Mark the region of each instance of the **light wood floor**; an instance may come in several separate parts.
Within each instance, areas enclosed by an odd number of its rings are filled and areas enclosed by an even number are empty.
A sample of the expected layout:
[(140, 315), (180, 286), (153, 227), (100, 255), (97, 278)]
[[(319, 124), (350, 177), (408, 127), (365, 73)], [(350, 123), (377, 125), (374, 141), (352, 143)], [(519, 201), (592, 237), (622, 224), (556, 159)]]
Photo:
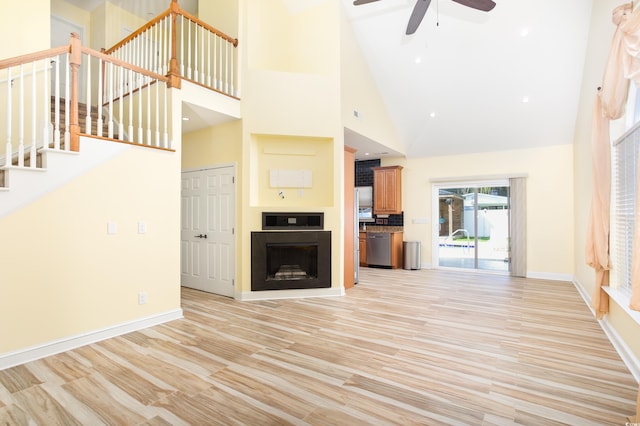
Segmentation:
[(122, 336), (0, 372), (0, 424), (85, 425), (247, 424), (382, 425), (390, 424), (455, 425), (624, 425), (625, 417), (634, 413), (637, 385), (571, 283), (520, 279), (471, 273), (364, 269), (359, 284), (344, 297), (242, 303), (189, 289), (182, 290), (185, 319)]

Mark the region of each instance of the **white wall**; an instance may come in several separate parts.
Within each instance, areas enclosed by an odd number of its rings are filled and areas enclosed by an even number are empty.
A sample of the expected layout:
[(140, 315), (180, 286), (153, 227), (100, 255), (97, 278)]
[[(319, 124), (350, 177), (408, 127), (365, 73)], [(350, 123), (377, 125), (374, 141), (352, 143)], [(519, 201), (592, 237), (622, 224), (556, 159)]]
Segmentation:
[[(421, 260), (424, 266), (432, 266), (433, 246), (434, 242), (432, 233), (433, 221), (439, 219), (432, 216), (432, 179), (467, 180), (471, 177), (475, 178), (517, 175), (527, 175), (527, 271), (530, 276), (570, 279), (573, 274), (574, 231), (573, 222), (573, 176), (572, 172), (573, 148), (571, 144), (532, 149), (413, 159), (384, 159), (382, 165), (403, 164), (403, 188), (404, 236), (405, 240), (421, 241)], [(412, 223), (416, 219), (426, 219), (428, 223)]]

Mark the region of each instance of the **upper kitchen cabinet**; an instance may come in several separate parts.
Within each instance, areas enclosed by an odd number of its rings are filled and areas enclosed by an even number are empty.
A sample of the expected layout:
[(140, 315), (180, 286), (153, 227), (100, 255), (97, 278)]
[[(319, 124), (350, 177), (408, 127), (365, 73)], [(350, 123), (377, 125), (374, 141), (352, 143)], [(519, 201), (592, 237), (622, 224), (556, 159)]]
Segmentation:
[(374, 173), (374, 199), (373, 206), (374, 214), (400, 214), (402, 210), (401, 177), (402, 166), (386, 166), (384, 167), (376, 167), (372, 168)]

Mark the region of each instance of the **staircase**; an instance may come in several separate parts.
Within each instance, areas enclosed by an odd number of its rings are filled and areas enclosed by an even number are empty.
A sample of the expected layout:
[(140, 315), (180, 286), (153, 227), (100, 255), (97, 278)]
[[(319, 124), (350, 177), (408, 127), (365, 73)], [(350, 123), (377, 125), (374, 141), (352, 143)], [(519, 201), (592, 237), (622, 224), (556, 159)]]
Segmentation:
[[(59, 126), (60, 142), (60, 149), (65, 150), (64, 135), (66, 127), (63, 117), (65, 117), (66, 107), (65, 99), (59, 98), (59, 114), (61, 118)], [(78, 103), (80, 132), (84, 134), (86, 130), (87, 112), (87, 104)], [(98, 125), (98, 120), (99, 116), (97, 111), (97, 107), (91, 106), (91, 135), (97, 135)], [(37, 151), (35, 168), (42, 168), (42, 147)], [(51, 96), (51, 123), (55, 122), (55, 97)], [(5, 170), (0, 170), (0, 189), (6, 188)], [(102, 135), (108, 136), (108, 123), (102, 115), (103, 124), (102, 129)], [(31, 167), (31, 157), (25, 152), (24, 159), (24, 167)], [(19, 162), (17, 153), (14, 153), (12, 160), (12, 166), (18, 166)], [(118, 126), (114, 126), (114, 139), (119, 138), (115, 131)], [(49, 142), (49, 148), (54, 148), (54, 142)]]

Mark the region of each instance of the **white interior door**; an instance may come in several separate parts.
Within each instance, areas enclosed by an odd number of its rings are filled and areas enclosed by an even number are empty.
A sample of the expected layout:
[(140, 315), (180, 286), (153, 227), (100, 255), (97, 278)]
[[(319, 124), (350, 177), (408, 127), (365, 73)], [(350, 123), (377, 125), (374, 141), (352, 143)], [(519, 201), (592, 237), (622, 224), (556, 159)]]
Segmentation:
[(235, 251), (235, 166), (229, 166), (182, 173), (181, 210), (181, 283), (184, 286), (230, 297), (234, 296)]

